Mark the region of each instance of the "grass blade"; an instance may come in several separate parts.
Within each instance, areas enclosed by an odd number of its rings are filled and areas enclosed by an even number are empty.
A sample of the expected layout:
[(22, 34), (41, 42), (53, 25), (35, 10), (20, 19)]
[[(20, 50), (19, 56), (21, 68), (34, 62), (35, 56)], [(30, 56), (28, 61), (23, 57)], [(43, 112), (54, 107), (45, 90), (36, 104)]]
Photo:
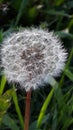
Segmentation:
[(23, 13), (23, 9), (24, 11), (26, 6), (27, 6), (28, 0), (22, 0), (18, 14), (16, 20), (15, 25), (17, 25)]
[(47, 108), (50, 102), (54, 92), (54, 88), (52, 88), (51, 92), (50, 92), (45, 101), (41, 109), (38, 119), (37, 124), (37, 128), (40, 128), (41, 124), (42, 121), (45, 114)]
[(4, 88), (6, 83), (6, 77), (4, 76), (2, 76), (0, 87), (0, 95), (4, 94), (3, 93)]
[(15, 106), (15, 108), (19, 118), (22, 129), (24, 128), (24, 124), (21, 112), (19, 106), (17, 96), (16, 91), (14, 85), (13, 87), (13, 91), (14, 89), (13, 94), (13, 99)]
[(65, 74), (72, 82), (73, 80), (73, 74), (71, 73), (69, 69), (65, 69)]
[[(69, 56), (68, 61), (65, 68), (66, 70), (68, 68), (73, 55), (73, 48), (72, 48)], [(62, 87), (63, 85), (65, 74), (65, 69), (64, 72), (61, 78), (59, 85), (59, 87)]]

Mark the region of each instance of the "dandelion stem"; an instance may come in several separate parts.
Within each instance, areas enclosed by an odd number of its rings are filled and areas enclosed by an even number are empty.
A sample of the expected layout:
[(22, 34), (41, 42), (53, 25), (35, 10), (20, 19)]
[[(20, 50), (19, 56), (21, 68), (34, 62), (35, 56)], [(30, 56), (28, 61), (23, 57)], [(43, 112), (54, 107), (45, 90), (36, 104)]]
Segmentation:
[(29, 125), (30, 113), (30, 108), (31, 96), (31, 90), (27, 92), (26, 95), (26, 101), (25, 114), (25, 123), (24, 130), (28, 130), (29, 129)]

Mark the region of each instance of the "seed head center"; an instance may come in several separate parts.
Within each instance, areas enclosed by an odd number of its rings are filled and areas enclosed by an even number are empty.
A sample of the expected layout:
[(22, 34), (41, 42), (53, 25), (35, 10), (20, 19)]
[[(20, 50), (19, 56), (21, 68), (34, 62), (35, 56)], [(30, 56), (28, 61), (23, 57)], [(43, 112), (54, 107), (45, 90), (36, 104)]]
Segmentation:
[(44, 54), (42, 53), (40, 48), (33, 46), (35, 47), (30, 47), (26, 49), (22, 52), (21, 59), (25, 60), (24, 61), (24, 65), (26, 66), (26, 70), (28, 71), (32, 78), (33, 73), (38, 74), (38, 75), (42, 73), (43, 65), (42, 60), (43, 62), (44, 56)]

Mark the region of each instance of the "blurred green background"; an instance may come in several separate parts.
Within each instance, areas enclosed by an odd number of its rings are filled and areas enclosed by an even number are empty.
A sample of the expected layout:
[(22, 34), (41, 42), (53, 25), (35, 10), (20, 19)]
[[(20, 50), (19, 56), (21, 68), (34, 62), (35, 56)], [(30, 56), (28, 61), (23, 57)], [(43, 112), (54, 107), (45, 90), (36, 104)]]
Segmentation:
[[(36, 27), (47, 28), (49, 31), (54, 30), (55, 33), (58, 34), (62, 41), (68, 53), (68, 57), (65, 69), (62, 74), (58, 78), (54, 79), (55, 78), (51, 77), (51, 80), (47, 86), (43, 87), (43, 88), (32, 92), (31, 106), (31, 110), (30, 125), (29, 130), (73, 130), (73, 0), (0, 0), (0, 44), (2, 44), (2, 41), (5, 36), (9, 34), (12, 30), (16, 30), (23, 27), (28, 27), (32, 26)], [(1, 75), (1, 70), (0, 73), (0, 130), (21, 130), (23, 129), (24, 111), (25, 103), (26, 93), (19, 89), (16, 90), (14, 86), (12, 84), (8, 84), (5, 77)]]

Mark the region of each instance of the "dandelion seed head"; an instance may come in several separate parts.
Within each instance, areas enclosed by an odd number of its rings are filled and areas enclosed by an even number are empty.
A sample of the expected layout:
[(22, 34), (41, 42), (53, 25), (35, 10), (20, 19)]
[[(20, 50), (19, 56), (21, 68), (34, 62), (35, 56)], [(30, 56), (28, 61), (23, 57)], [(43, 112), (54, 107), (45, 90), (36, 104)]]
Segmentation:
[(66, 51), (63, 46), (59, 38), (53, 33), (55, 32), (49, 32), (40, 28), (32, 28), (28, 29), (25, 29), (18, 32), (11, 33), (8, 37), (4, 39), (1, 49), (1, 63), (3, 68), (3, 72), (6, 76), (7, 80), (10, 82), (15, 82), (19, 83), (22, 88), (26, 88), (24, 89), (29, 92), (30, 88), (35, 89), (43, 83), (47, 82), (49, 82), (45, 80), (48, 79), (49, 75), (54, 76), (58, 76), (64, 68), (66, 59), (67, 59), (67, 55)]

